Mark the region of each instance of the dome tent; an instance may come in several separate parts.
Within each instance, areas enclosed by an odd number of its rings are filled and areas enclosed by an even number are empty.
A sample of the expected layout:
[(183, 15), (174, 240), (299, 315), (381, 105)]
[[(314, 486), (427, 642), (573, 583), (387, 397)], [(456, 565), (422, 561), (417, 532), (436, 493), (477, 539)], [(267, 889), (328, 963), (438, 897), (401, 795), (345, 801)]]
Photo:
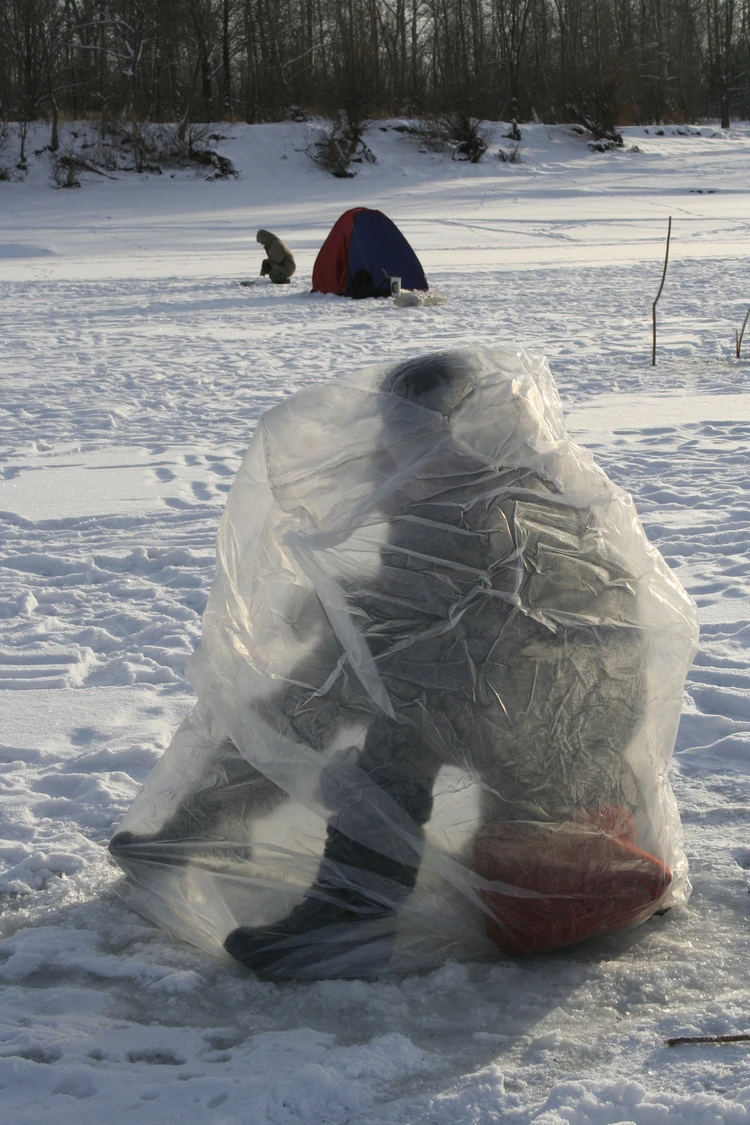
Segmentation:
[(408, 242), (393, 222), (378, 209), (356, 208), (346, 211), (335, 223), (318, 254), (313, 268), (312, 291), (353, 297), (386, 296), (390, 294), (390, 276), (400, 277), (404, 289), (425, 291), (429, 289), (421, 264)]

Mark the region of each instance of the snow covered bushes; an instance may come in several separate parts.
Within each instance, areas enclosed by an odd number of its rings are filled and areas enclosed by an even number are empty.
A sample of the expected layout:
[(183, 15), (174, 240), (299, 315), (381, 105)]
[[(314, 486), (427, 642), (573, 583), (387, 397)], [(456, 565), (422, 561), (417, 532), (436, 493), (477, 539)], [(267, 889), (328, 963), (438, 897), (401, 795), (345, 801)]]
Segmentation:
[(104, 175), (122, 172), (160, 174), (166, 169), (204, 168), (208, 170), (207, 179), (223, 179), (239, 175), (229, 158), (217, 152), (211, 143), (222, 138), (207, 126), (187, 125), (183, 126), (132, 122), (109, 122), (97, 129), (82, 125), (61, 132), (60, 150), (50, 154), (53, 181), (60, 187), (80, 186), (79, 175), (84, 171)]
[(461, 109), (423, 117), (412, 131), (419, 142), (432, 151), (439, 152), (450, 150), (454, 159), (478, 164), (488, 147), (486, 131), (478, 120)]
[(357, 115), (342, 110), (325, 124), (317, 129), (315, 134), (306, 147), (307, 154), (316, 165), (336, 178), (353, 178), (356, 173), (351, 168), (352, 163), (375, 163), (376, 157), (364, 141), (365, 121)]

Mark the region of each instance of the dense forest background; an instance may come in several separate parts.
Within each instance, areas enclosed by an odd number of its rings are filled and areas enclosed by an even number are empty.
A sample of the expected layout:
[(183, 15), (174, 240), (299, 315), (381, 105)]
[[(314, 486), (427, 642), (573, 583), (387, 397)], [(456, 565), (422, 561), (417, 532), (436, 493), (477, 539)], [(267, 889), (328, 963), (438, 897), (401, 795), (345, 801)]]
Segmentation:
[(392, 114), (426, 115), (457, 110), (483, 119), (559, 121), (587, 114), (609, 125), (691, 120), (717, 115), (728, 128), (730, 115), (747, 117), (750, 106), (750, 0), (0, 0), (0, 122), (93, 118), (141, 121), (273, 121), (304, 111), (330, 113), (342, 109), (359, 117)]

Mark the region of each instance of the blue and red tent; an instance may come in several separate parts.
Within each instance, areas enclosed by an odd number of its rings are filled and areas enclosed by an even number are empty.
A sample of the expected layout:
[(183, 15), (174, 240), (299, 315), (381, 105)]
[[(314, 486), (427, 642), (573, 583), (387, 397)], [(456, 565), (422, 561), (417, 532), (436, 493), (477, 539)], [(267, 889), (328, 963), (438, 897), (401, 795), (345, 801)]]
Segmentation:
[(354, 297), (365, 296), (388, 296), (390, 292), (390, 277), (400, 277), (403, 289), (427, 290), (428, 286), (423, 269), (411, 246), (392, 221), (378, 209), (354, 208), (341, 215), (331, 230), (318, 254), (313, 268), (312, 283), (313, 291)]

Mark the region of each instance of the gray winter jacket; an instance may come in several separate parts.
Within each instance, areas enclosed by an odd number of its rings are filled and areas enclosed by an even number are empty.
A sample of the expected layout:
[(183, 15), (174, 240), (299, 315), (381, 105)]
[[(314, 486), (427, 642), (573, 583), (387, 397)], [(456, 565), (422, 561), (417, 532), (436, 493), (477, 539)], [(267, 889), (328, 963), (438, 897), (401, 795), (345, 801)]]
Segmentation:
[(262, 229), (257, 232), (256, 239), (263, 247), (272, 269), (290, 278), (296, 270), (296, 262), (290, 249), (283, 241), (271, 232)]

